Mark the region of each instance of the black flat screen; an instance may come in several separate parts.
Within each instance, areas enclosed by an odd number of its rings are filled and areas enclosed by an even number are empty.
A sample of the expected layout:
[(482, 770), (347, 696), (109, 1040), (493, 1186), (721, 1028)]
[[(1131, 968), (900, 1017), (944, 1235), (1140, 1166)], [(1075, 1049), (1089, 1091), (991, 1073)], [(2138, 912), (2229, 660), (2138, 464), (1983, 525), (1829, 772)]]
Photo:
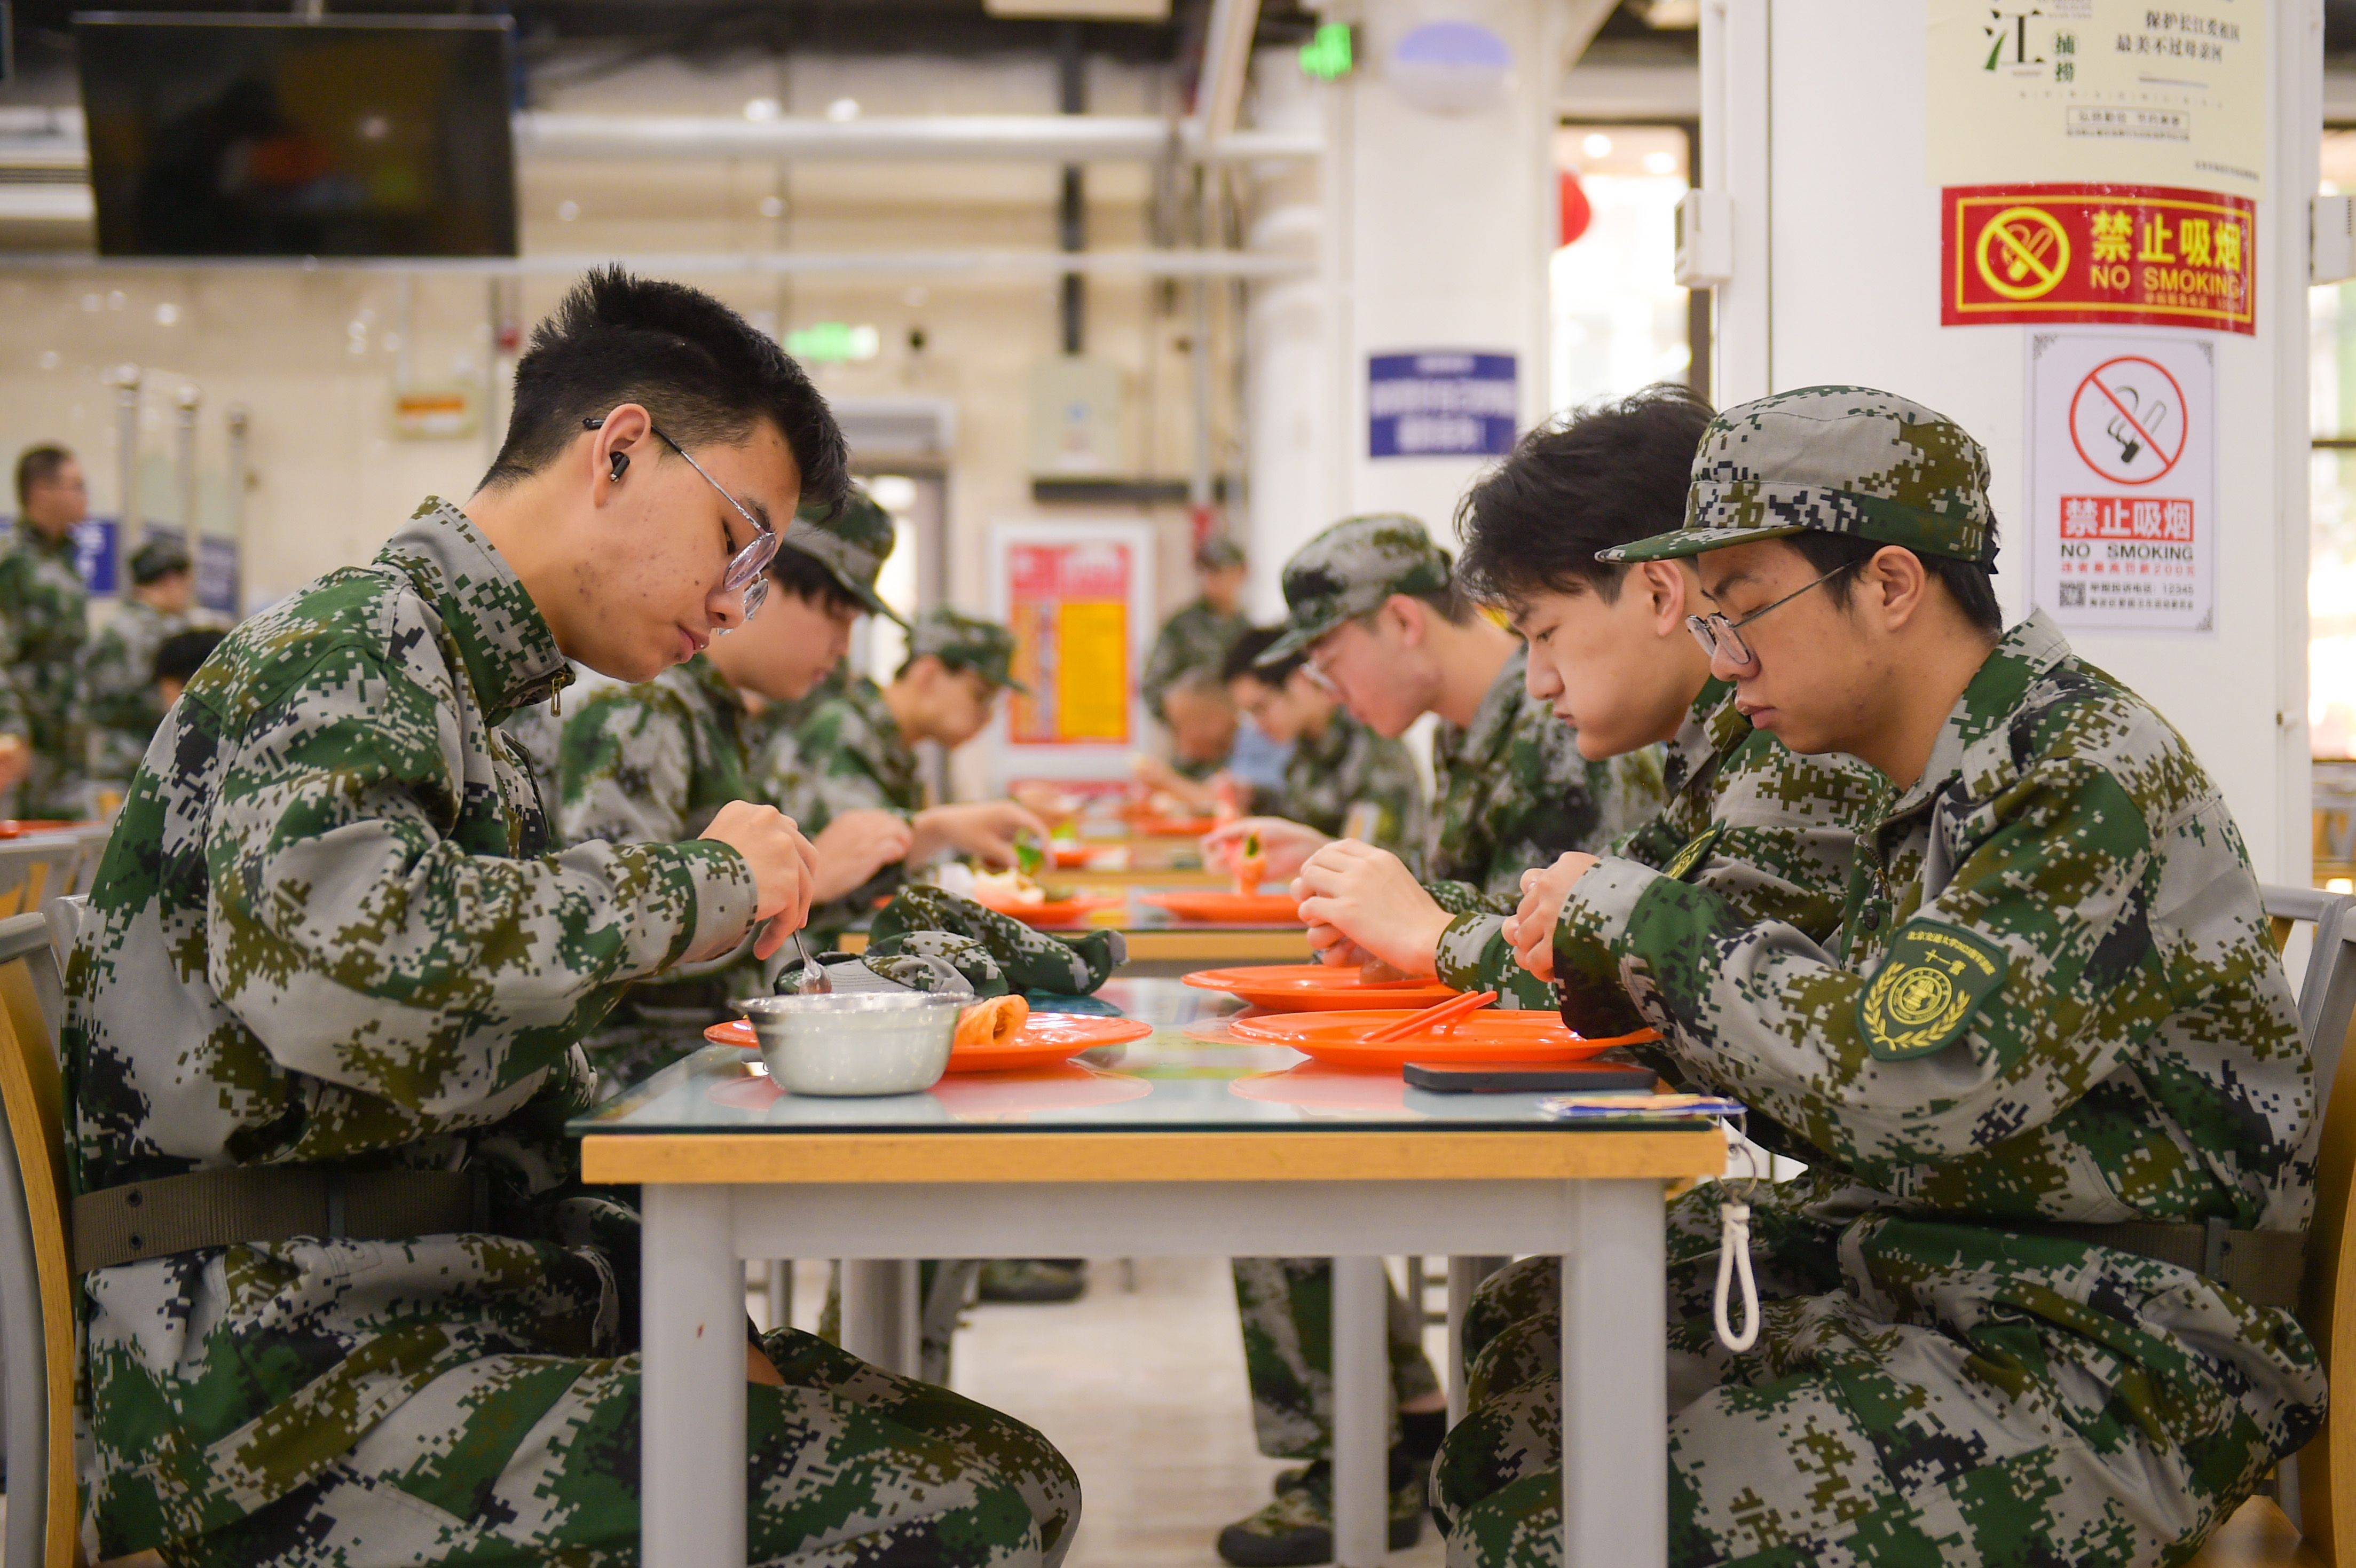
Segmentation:
[(502, 17), (334, 17), (314, 22), (266, 17), (94, 12), (76, 17), (78, 52), (102, 256), (505, 256), (517, 251), (511, 124), (510, 24)]

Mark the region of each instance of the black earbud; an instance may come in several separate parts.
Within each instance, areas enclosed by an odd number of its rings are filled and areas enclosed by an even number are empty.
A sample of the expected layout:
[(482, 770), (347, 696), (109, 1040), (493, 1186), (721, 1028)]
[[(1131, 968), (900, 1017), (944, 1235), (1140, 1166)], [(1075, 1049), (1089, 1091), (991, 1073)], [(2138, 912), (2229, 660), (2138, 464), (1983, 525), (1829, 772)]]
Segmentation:
[(611, 454), (611, 480), (616, 482), (620, 480), (628, 466), (629, 459), (626, 454), (618, 451)]

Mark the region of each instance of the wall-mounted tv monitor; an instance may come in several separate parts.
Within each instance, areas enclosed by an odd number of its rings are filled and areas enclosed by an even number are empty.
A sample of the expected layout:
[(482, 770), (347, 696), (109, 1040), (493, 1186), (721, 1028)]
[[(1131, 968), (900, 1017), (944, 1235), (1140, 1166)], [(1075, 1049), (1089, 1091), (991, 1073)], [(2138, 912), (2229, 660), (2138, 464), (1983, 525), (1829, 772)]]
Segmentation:
[(517, 252), (511, 124), (511, 25), (506, 18), (337, 16), (310, 22), (281, 16), (88, 12), (76, 17), (76, 37), (102, 256), (509, 256)]

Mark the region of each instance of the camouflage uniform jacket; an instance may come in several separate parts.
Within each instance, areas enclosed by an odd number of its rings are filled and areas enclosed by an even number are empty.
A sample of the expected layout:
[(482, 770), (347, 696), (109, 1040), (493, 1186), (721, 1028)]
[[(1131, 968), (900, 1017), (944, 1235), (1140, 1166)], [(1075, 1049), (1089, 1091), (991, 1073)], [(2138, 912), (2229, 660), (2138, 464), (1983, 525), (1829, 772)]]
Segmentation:
[(1283, 797), (1271, 807), (1275, 813), (1314, 828), (1331, 837), (1354, 836), (1406, 856), (1424, 841), (1426, 807), (1423, 786), (1411, 756), (1403, 743), (1380, 736), (1337, 707), (1322, 738), (1303, 733), (1296, 739), (1286, 767)]
[(2184, 1221), (2221, 1216), (2238, 1228), (2299, 1229), (2311, 1210), (2316, 1112), (2312, 1068), (2241, 839), (2216, 789), (2179, 736), (2142, 701), (2078, 658), (2041, 613), (2007, 633), (1963, 694), (1917, 783), (1893, 797), (1860, 840), (1840, 931), (1821, 944), (1783, 920), (1753, 918), (1729, 896), (1624, 859), (1606, 859), (1573, 889), (1556, 936), (1557, 966), (1570, 1016), (1627, 989), (1686, 1074), (1758, 1108), (1853, 1185), (1844, 1201), (1990, 1220)]
[(617, 843), (659, 843), (691, 840), (701, 832), (724, 802), (751, 798), (743, 734), (744, 713), (741, 698), (705, 657), (700, 655), (642, 683), (627, 684), (593, 674), (582, 683), (575, 710), (564, 716), (559, 752), (558, 839), (568, 845), (598, 839)]
[(166, 711), (153, 680), (155, 655), (164, 641), (194, 624), (189, 615), (162, 611), (135, 599), (125, 599), (111, 622), (90, 639), (80, 652), (75, 697), (78, 723), (84, 740), (87, 778), (118, 788), (126, 783), (140, 762)]
[(552, 828), (553, 813), (560, 796), (560, 755), (563, 725), (562, 715), (557, 713), (564, 687), (579, 683), (584, 671), (569, 665), (562, 686), (547, 701), (524, 704), (507, 716), (498, 726), (518, 747), (543, 807), (550, 811)]
[(18, 814), (27, 816), (80, 815), (75, 797), (82, 759), (74, 727), (73, 696), (79, 656), (87, 635), (87, 591), (75, 565), (76, 547), (71, 534), (55, 542), (20, 521), (13, 542), (0, 556), (0, 733), (23, 737), (33, 750), (32, 767), (19, 792)]
[[(927, 803), (917, 756), (885, 702), (882, 689), (866, 676), (852, 676), (837, 694), (815, 706), (793, 734), (790, 744), (774, 740), (765, 750), (754, 786), (809, 835), (817, 835), (839, 814), (858, 810), (882, 810), (911, 817)], [(809, 928), (827, 940), (873, 912), (877, 900), (894, 895), (905, 880), (905, 865), (894, 863), (849, 895), (812, 910)]]
[(1525, 690), (1526, 650), (1516, 650), (1501, 669), (1468, 726), (1441, 723), (1432, 743), (1435, 797), (1421, 873), (1427, 884), (1464, 884), (1464, 888), (1431, 888), (1443, 905), (1460, 913), (1475, 906), (1509, 913), (1517, 902), (1522, 871), (1550, 865), (1565, 852), (1596, 850), (1643, 822), (1658, 808), (1665, 795), (1660, 750), (1653, 747), (1605, 762), (1589, 762), (1578, 753), (1574, 732)]
[[(1869, 823), (1888, 786), (1879, 775), (1851, 758), (1796, 756), (1740, 715), (1732, 686), (1713, 679), (1706, 683), (1665, 751), (1662, 774), (1669, 797), (1655, 814), (1612, 845), (1610, 853), (1716, 892), (1750, 921), (1783, 920), (1813, 940), (1826, 940), (1839, 925), (1858, 832)], [(1520, 967), (1502, 936), (1500, 917), (1478, 910), (1456, 916), (1438, 946), (1440, 978), (1461, 989), (1494, 988), (1526, 1006), (1555, 1006), (1559, 995)], [(1632, 1032), (1644, 1026), (1624, 1000), (1607, 1033)], [(1585, 1020), (1590, 1031), (1604, 1029), (1605, 1017), (1592, 1010)]]
[(1159, 715), (1163, 693), (1186, 671), (1200, 668), (1217, 675), (1236, 641), (1250, 628), (1249, 618), (1240, 613), (1223, 615), (1199, 597), (1173, 615), (1160, 629), (1149, 654), (1141, 682), (1141, 691), (1149, 713)]
[[(284, 1164), (455, 1168), (479, 1161), (493, 1176), (493, 1233), (375, 1241), (312, 1239), (204, 1250), (102, 1269), (83, 1278), (91, 1433), (85, 1487), (105, 1558), (229, 1525), (322, 1474), (404, 1398), (444, 1370), (490, 1354), (568, 1341), (582, 1354), (615, 1354), (620, 1307), (616, 1269), (634, 1270), (627, 1211), (560, 1195), (575, 1166), (561, 1122), (592, 1090), (579, 1040), (623, 983), (740, 938), (752, 923), (755, 887), (740, 855), (717, 843), (627, 848), (598, 843), (547, 856), (545, 819), (515, 750), (493, 728), (517, 704), (543, 699), (564, 664), (548, 628), (506, 563), (455, 508), (430, 500), (369, 566), (336, 571), (235, 630), (171, 712), (154, 756), (169, 772), (140, 768), (100, 868), (70, 969), (64, 1036), (70, 1163), (78, 1192), (212, 1167)], [(581, 1230), (603, 1215), (624, 1227), (594, 1247)]]

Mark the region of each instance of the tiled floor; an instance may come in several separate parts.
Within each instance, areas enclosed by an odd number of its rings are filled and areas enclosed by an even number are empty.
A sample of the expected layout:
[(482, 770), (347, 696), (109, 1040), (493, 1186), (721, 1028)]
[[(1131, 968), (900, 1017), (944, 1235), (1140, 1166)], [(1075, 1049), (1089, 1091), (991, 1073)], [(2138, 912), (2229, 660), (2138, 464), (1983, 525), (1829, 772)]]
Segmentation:
[[(1230, 1275), (1225, 1260), (1148, 1260), (1135, 1263), (1135, 1293), (1126, 1291), (1118, 1260), (1097, 1260), (1087, 1295), (1069, 1305), (977, 1306), (957, 1339), (953, 1383), (961, 1392), (1034, 1423), (1072, 1459), (1082, 1479), (1085, 1515), (1068, 1568), (1216, 1568), (1214, 1543), (1219, 1527), (1260, 1507), (1280, 1463), (1261, 1458), (1254, 1445)], [(796, 1321), (810, 1327), (826, 1287), (824, 1264), (807, 1264), (798, 1271)], [(1387, 1560), (1396, 1568), (1438, 1568), (1444, 1553), (1428, 1522), (1422, 1545)], [(1436, 1330), (1430, 1348), (1439, 1365), (1442, 1339)]]

